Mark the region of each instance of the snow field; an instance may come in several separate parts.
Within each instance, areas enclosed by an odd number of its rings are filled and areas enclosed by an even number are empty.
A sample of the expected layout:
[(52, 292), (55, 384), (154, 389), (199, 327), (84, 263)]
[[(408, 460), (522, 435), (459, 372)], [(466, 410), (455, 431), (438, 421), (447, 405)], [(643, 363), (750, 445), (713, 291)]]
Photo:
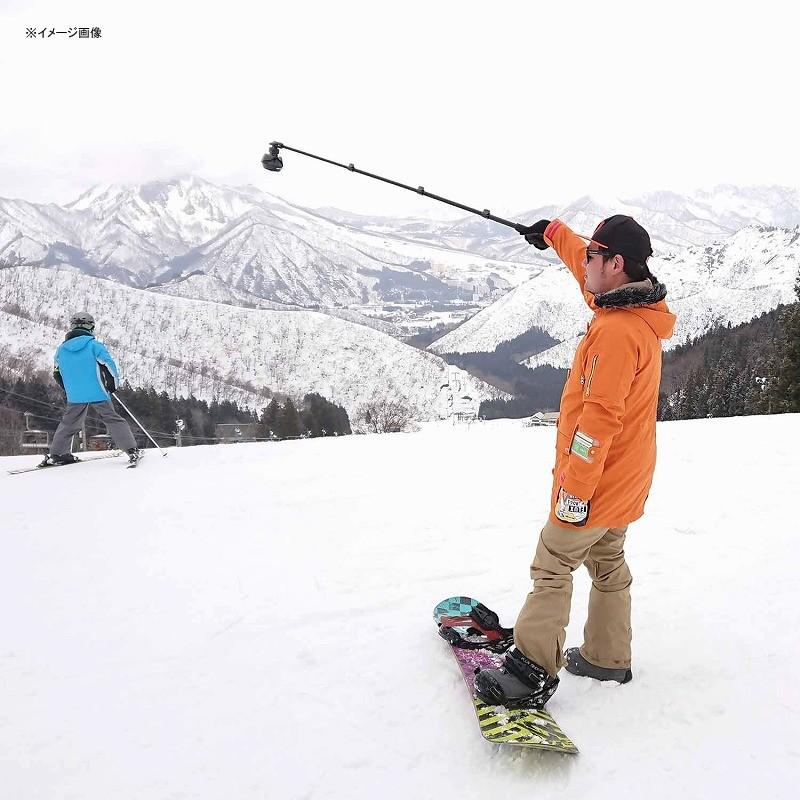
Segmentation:
[[(478, 798), (511, 796), (621, 798), (727, 797), (793, 797), (800, 758), (800, 710), (795, 669), (800, 653), (796, 629), (799, 543), (790, 501), (800, 489), (797, 451), (800, 415), (659, 423), (659, 466), (645, 517), (631, 526), (627, 550), (634, 577), (634, 682), (622, 688), (562, 674), (562, 683), (548, 707), (582, 751), (576, 758), (493, 746), (482, 739), (455, 661), (431, 621), (432, 606), (450, 594), (469, 594), (483, 600), (511, 625), (529, 587), (527, 569), (547, 510), (555, 431), (506, 420), (463, 427), (433, 425), (418, 433), (172, 450), (165, 460), (151, 452), (137, 471), (125, 471), (121, 459), (13, 477), (4, 472), (34, 457), (0, 458), (3, 521), (0, 543), (0, 794), (12, 798), (137, 798)], [(582, 569), (576, 575), (568, 645), (579, 644), (590, 582)]]

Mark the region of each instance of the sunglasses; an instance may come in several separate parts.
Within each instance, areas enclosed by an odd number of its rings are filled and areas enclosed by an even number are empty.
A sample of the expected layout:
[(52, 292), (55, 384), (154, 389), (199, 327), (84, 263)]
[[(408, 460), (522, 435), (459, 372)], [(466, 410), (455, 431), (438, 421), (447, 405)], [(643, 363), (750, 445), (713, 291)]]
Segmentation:
[(586, 261), (590, 260), (593, 256), (609, 256), (613, 255), (610, 251), (606, 249), (600, 250), (601, 249), (586, 248)]

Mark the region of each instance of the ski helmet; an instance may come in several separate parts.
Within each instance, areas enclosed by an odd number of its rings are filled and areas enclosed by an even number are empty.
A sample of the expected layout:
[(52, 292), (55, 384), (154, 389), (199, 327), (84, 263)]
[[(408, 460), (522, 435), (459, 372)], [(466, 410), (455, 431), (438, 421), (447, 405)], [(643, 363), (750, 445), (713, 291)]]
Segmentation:
[(70, 319), (70, 323), (73, 328), (82, 328), (91, 331), (94, 329), (95, 325), (94, 317), (89, 313), (84, 311), (85, 312), (77, 312), (72, 315)]

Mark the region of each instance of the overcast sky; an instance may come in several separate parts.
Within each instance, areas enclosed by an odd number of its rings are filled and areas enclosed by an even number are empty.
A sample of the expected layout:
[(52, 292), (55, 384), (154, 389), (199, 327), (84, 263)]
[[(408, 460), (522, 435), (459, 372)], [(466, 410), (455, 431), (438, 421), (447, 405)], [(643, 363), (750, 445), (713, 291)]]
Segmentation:
[[(0, 0), (0, 68), (3, 112), (0, 127), (0, 196), (65, 203), (96, 183), (138, 183), (188, 172), (229, 185), (249, 183), (310, 207), (329, 205), (372, 214), (447, 214), (444, 205), (288, 152), (282, 174), (266, 173), (258, 162), (273, 139), (500, 214), (592, 194), (617, 197), (654, 189), (684, 190), (719, 183), (800, 185), (798, 146), (798, 12), (785, 2), (632, 2), (474, 2), (470, 0), (287, 2), (228, 0), (214, 4), (145, 0), (129, 3)], [(65, 34), (28, 39), (25, 28), (101, 27), (101, 39), (70, 38)]]

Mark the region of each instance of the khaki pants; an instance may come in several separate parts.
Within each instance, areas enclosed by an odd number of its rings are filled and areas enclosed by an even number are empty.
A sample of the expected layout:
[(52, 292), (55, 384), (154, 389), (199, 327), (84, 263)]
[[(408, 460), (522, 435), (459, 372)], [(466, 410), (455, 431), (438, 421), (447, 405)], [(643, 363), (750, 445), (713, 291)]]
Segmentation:
[(514, 628), (515, 643), (523, 654), (555, 676), (564, 663), (563, 654), (566, 627), (569, 621), (572, 590), (572, 571), (585, 562), (593, 582), (581, 653), (587, 661), (597, 666), (611, 668), (629, 668), (631, 659), (630, 590), (632, 579), (624, 557), (624, 541), (627, 528), (563, 528), (548, 521), (542, 531), (530, 572), (534, 583), (533, 591), (528, 595)]

